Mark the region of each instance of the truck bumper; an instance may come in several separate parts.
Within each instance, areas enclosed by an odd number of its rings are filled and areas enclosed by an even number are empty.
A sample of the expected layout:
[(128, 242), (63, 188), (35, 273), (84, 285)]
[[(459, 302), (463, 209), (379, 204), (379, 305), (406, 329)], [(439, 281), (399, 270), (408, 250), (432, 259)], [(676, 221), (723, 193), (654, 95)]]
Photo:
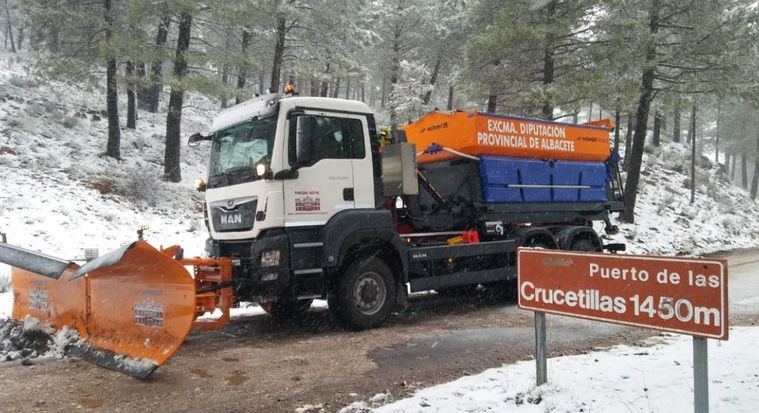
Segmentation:
[[(279, 234), (269, 234), (256, 240), (234, 241), (218, 241), (209, 238), (206, 242), (206, 251), (210, 257), (229, 257), (234, 261), (235, 265), (232, 279), (235, 283), (235, 294), (238, 300), (256, 300), (262, 297), (274, 295), (278, 296), (288, 291), (291, 283), (289, 240), (286, 233)], [(266, 252), (266, 259), (261, 260)]]

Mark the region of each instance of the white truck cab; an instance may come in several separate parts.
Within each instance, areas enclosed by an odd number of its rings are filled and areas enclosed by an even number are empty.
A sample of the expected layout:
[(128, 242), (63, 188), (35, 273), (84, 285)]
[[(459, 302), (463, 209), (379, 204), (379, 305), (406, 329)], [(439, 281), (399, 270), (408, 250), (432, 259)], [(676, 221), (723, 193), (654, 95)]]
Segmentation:
[(206, 206), (211, 237), (216, 240), (234, 240), (255, 239), (262, 231), (273, 228), (313, 226), (324, 225), (334, 214), (347, 209), (374, 208), (375, 200), (370, 135), (375, 134), (372, 110), (362, 102), (341, 99), (270, 95), (251, 100), (223, 111), (212, 123), (212, 143), (206, 194)]

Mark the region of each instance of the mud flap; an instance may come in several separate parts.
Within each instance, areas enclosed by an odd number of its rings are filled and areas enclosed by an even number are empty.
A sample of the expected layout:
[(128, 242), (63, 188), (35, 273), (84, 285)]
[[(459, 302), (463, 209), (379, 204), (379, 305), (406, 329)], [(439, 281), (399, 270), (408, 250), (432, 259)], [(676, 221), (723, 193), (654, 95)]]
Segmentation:
[(28, 315), (52, 324), (56, 330), (66, 326), (77, 328), (83, 343), (72, 348), (71, 352), (97, 364), (139, 378), (145, 378), (174, 354), (189, 332), (195, 317), (195, 282), (181, 263), (142, 241), (127, 245), (82, 266), (5, 244), (0, 244), (0, 260), (13, 266), (11, 281), (14, 295), (13, 319), (22, 319)]

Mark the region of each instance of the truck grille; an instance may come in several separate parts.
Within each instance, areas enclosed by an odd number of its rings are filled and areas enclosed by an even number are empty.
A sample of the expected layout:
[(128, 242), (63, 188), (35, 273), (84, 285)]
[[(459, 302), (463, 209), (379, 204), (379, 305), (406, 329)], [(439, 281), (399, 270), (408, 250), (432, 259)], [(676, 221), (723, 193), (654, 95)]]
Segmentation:
[(255, 216), (257, 205), (257, 197), (249, 197), (247, 198), (233, 199), (213, 202), (210, 206), (213, 227), (217, 232), (246, 231), (253, 229)]

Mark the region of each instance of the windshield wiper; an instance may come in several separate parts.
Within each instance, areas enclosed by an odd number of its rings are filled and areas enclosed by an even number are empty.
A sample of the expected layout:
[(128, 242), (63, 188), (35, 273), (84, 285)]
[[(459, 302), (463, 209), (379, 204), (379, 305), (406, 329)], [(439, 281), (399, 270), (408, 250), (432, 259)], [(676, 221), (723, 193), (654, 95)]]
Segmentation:
[[(214, 175), (209, 178), (209, 186), (212, 187), (226, 186), (246, 182), (251, 182), (257, 179), (257, 176), (254, 170), (249, 166), (244, 166), (240, 167), (232, 168), (218, 174)], [(218, 181), (223, 180), (223, 183)]]
[[(222, 173), (218, 173), (220, 174), (213, 175), (209, 177), (208, 188), (212, 188), (229, 185), (229, 178), (226, 174)], [(223, 181), (223, 183), (221, 182), (219, 181)]]

